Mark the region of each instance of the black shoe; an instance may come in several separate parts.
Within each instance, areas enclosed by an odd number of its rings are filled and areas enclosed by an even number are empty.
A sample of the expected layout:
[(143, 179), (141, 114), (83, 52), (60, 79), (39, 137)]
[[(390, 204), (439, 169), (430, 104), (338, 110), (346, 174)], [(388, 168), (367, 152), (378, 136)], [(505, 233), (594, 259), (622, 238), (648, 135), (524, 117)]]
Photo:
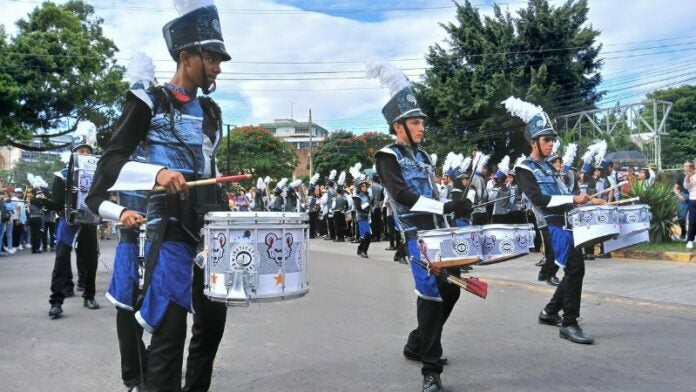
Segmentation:
[(562, 318), (557, 314), (548, 314), (543, 310), (539, 313), (538, 320), (539, 324), (543, 324), (555, 326), (561, 326)]
[(423, 383), (422, 392), (440, 392), (444, 391), (440, 378), (439, 374), (426, 374), (423, 379)]
[(366, 252), (363, 252), (359, 255), (363, 258), (368, 258), (368, 256)]
[[(410, 350), (406, 348), (404, 348), (403, 353), (404, 357), (409, 360), (414, 361), (420, 361), (420, 359), (417, 355)], [(447, 357), (442, 356), (438, 361), (438, 365), (443, 366), (447, 365), (448, 361)]]
[(557, 286), (560, 284), (560, 280), (555, 276), (552, 276), (546, 279), (547, 284), (551, 285), (552, 286)]
[(91, 310), (95, 310), (100, 308), (100, 305), (92, 298), (85, 298), (83, 302), (83, 306)]
[(583, 330), (576, 324), (572, 324), (567, 326), (561, 326), (559, 332), (559, 336), (572, 342), (582, 344), (592, 344), (594, 341), (594, 339), (584, 334)]
[(402, 258), (399, 258), (398, 262), (401, 264), (408, 264), (408, 262), (406, 258), (404, 257), (400, 257)]
[(345, 239), (337, 239), (336, 242), (345, 242)]
[(69, 290), (64, 291), (64, 297), (67, 298), (74, 297), (75, 295), (75, 293), (73, 289), (69, 289)]
[(541, 267), (542, 266), (545, 264), (545, 260), (542, 258), (541, 260), (535, 263), (535, 266)]
[(543, 281), (547, 280), (548, 276), (544, 274), (540, 272), (539, 271), (538, 277), (538, 281)]
[(58, 318), (63, 312), (61, 304), (52, 304), (48, 314), (52, 319)]
[(335, 238), (327, 237), (325, 238), (324, 239), (324, 240), (331, 241), (335, 240), (333, 239)]
[(385, 250), (390, 251), (395, 251), (398, 249), (396, 248), (391, 246), (386, 248), (385, 249)]

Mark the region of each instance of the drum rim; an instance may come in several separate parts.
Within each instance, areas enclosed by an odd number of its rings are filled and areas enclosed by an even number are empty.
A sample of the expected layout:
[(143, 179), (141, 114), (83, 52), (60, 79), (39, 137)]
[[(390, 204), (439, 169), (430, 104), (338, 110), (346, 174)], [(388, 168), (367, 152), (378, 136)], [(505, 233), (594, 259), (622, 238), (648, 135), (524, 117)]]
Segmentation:
[(492, 224), (481, 226), (482, 230), (495, 229), (501, 228), (512, 229), (533, 229), (533, 225), (529, 223), (525, 224)]

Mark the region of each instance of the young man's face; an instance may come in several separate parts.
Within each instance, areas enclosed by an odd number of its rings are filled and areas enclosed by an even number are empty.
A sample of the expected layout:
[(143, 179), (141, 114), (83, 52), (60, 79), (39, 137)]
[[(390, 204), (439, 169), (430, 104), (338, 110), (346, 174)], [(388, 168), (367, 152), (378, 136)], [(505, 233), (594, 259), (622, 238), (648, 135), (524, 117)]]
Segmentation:
[(469, 178), (463, 178), (460, 180), (462, 185), (465, 187), (469, 186), (470, 180)]
[[(424, 130), (425, 118), (408, 118), (406, 121), (406, 125), (407, 125), (412, 139), (415, 144), (420, 144), (424, 136)], [(401, 123), (397, 122), (393, 126), (399, 141), (405, 144), (409, 144), (410, 142), (406, 130)]]
[(598, 178), (601, 177), (602, 173), (602, 171), (598, 169), (595, 169), (594, 172), (594, 177)]
[(86, 146), (82, 146), (78, 148), (74, 151), (79, 155), (90, 155), (92, 152), (91, 148), (90, 148)]
[[(222, 56), (216, 53), (203, 50), (201, 56), (195, 53), (184, 51), (179, 55), (182, 63), (186, 68), (186, 73), (189, 79), (193, 81), (201, 88), (211, 86), (215, 81), (217, 77), (221, 72)], [(203, 76), (205, 73), (205, 80), (203, 80)]]

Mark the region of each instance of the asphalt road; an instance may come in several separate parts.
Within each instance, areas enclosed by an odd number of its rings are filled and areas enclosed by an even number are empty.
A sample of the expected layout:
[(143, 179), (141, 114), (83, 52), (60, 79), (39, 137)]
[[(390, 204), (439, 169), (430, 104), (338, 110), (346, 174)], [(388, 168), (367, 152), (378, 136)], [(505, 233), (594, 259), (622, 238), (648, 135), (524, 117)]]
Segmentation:
[[(486, 301), (464, 292), (444, 330), (443, 346), (450, 363), (441, 377), (447, 391), (696, 391), (696, 265), (661, 262), (643, 262), (612, 259), (587, 262), (581, 325), (597, 342), (590, 346), (573, 344), (558, 337), (558, 328), (537, 324), (536, 316), (552, 293), (552, 287), (536, 280), (538, 253), (505, 263), (474, 269), (473, 275), (489, 281), (489, 295)], [(355, 257), (355, 244), (311, 240), (310, 249), (311, 290), (305, 298), (229, 309), (226, 331), (215, 364), (212, 391), (420, 391), (420, 364), (405, 360), (400, 353), (408, 333), (415, 325), (415, 297), (408, 267), (392, 262), (383, 242), (372, 244), (369, 260)], [(50, 278), (54, 253), (32, 255), (26, 250), (0, 260), (0, 391), (122, 391), (115, 326), (115, 310), (102, 295), (108, 286), (115, 241), (104, 241), (97, 279), (99, 310), (83, 309), (81, 297), (67, 299), (62, 318), (53, 321), (47, 317)]]

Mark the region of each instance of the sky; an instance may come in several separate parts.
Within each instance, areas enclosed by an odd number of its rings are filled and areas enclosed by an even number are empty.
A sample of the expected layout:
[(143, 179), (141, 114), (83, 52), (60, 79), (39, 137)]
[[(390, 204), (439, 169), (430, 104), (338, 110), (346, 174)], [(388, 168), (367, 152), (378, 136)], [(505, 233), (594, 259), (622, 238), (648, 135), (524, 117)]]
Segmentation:
[[(431, 44), (444, 42), (446, 35), (440, 24), (454, 21), (455, 6), (449, 0), (394, 0), (384, 1), (350, 0), (335, 1), (321, 0), (217, 0), (227, 50), (234, 58), (223, 66), (216, 91), (212, 96), (222, 108), (225, 123), (237, 126), (268, 122), (285, 117), (307, 122), (310, 108), (313, 121), (330, 130), (345, 129), (358, 133), (387, 130), (380, 110), (389, 98), (389, 92), (376, 81), (364, 79), (364, 62), (371, 59), (393, 60), (413, 80), (418, 80), (427, 65), (423, 57)], [(604, 83), (601, 88), (609, 91), (599, 107), (640, 101), (651, 89), (696, 83), (696, 9), (692, 0), (590, 0), (589, 23), (601, 32)], [(124, 66), (136, 51), (143, 51), (155, 59), (156, 73), (160, 82), (168, 81), (176, 66), (167, 53), (160, 28), (177, 15), (171, 0), (87, 0), (94, 7), (96, 15), (104, 20), (104, 35), (114, 40), (120, 51), (115, 57)], [(0, 22), (11, 36), (16, 30), (14, 23), (41, 3), (35, 0), (1, 0)], [(527, 4), (520, 0), (509, 0), (497, 3), (514, 13)], [(471, 0), (484, 15), (492, 12), (491, 1)], [(551, 0), (552, 5), (560, 5), (563, 1)]]

